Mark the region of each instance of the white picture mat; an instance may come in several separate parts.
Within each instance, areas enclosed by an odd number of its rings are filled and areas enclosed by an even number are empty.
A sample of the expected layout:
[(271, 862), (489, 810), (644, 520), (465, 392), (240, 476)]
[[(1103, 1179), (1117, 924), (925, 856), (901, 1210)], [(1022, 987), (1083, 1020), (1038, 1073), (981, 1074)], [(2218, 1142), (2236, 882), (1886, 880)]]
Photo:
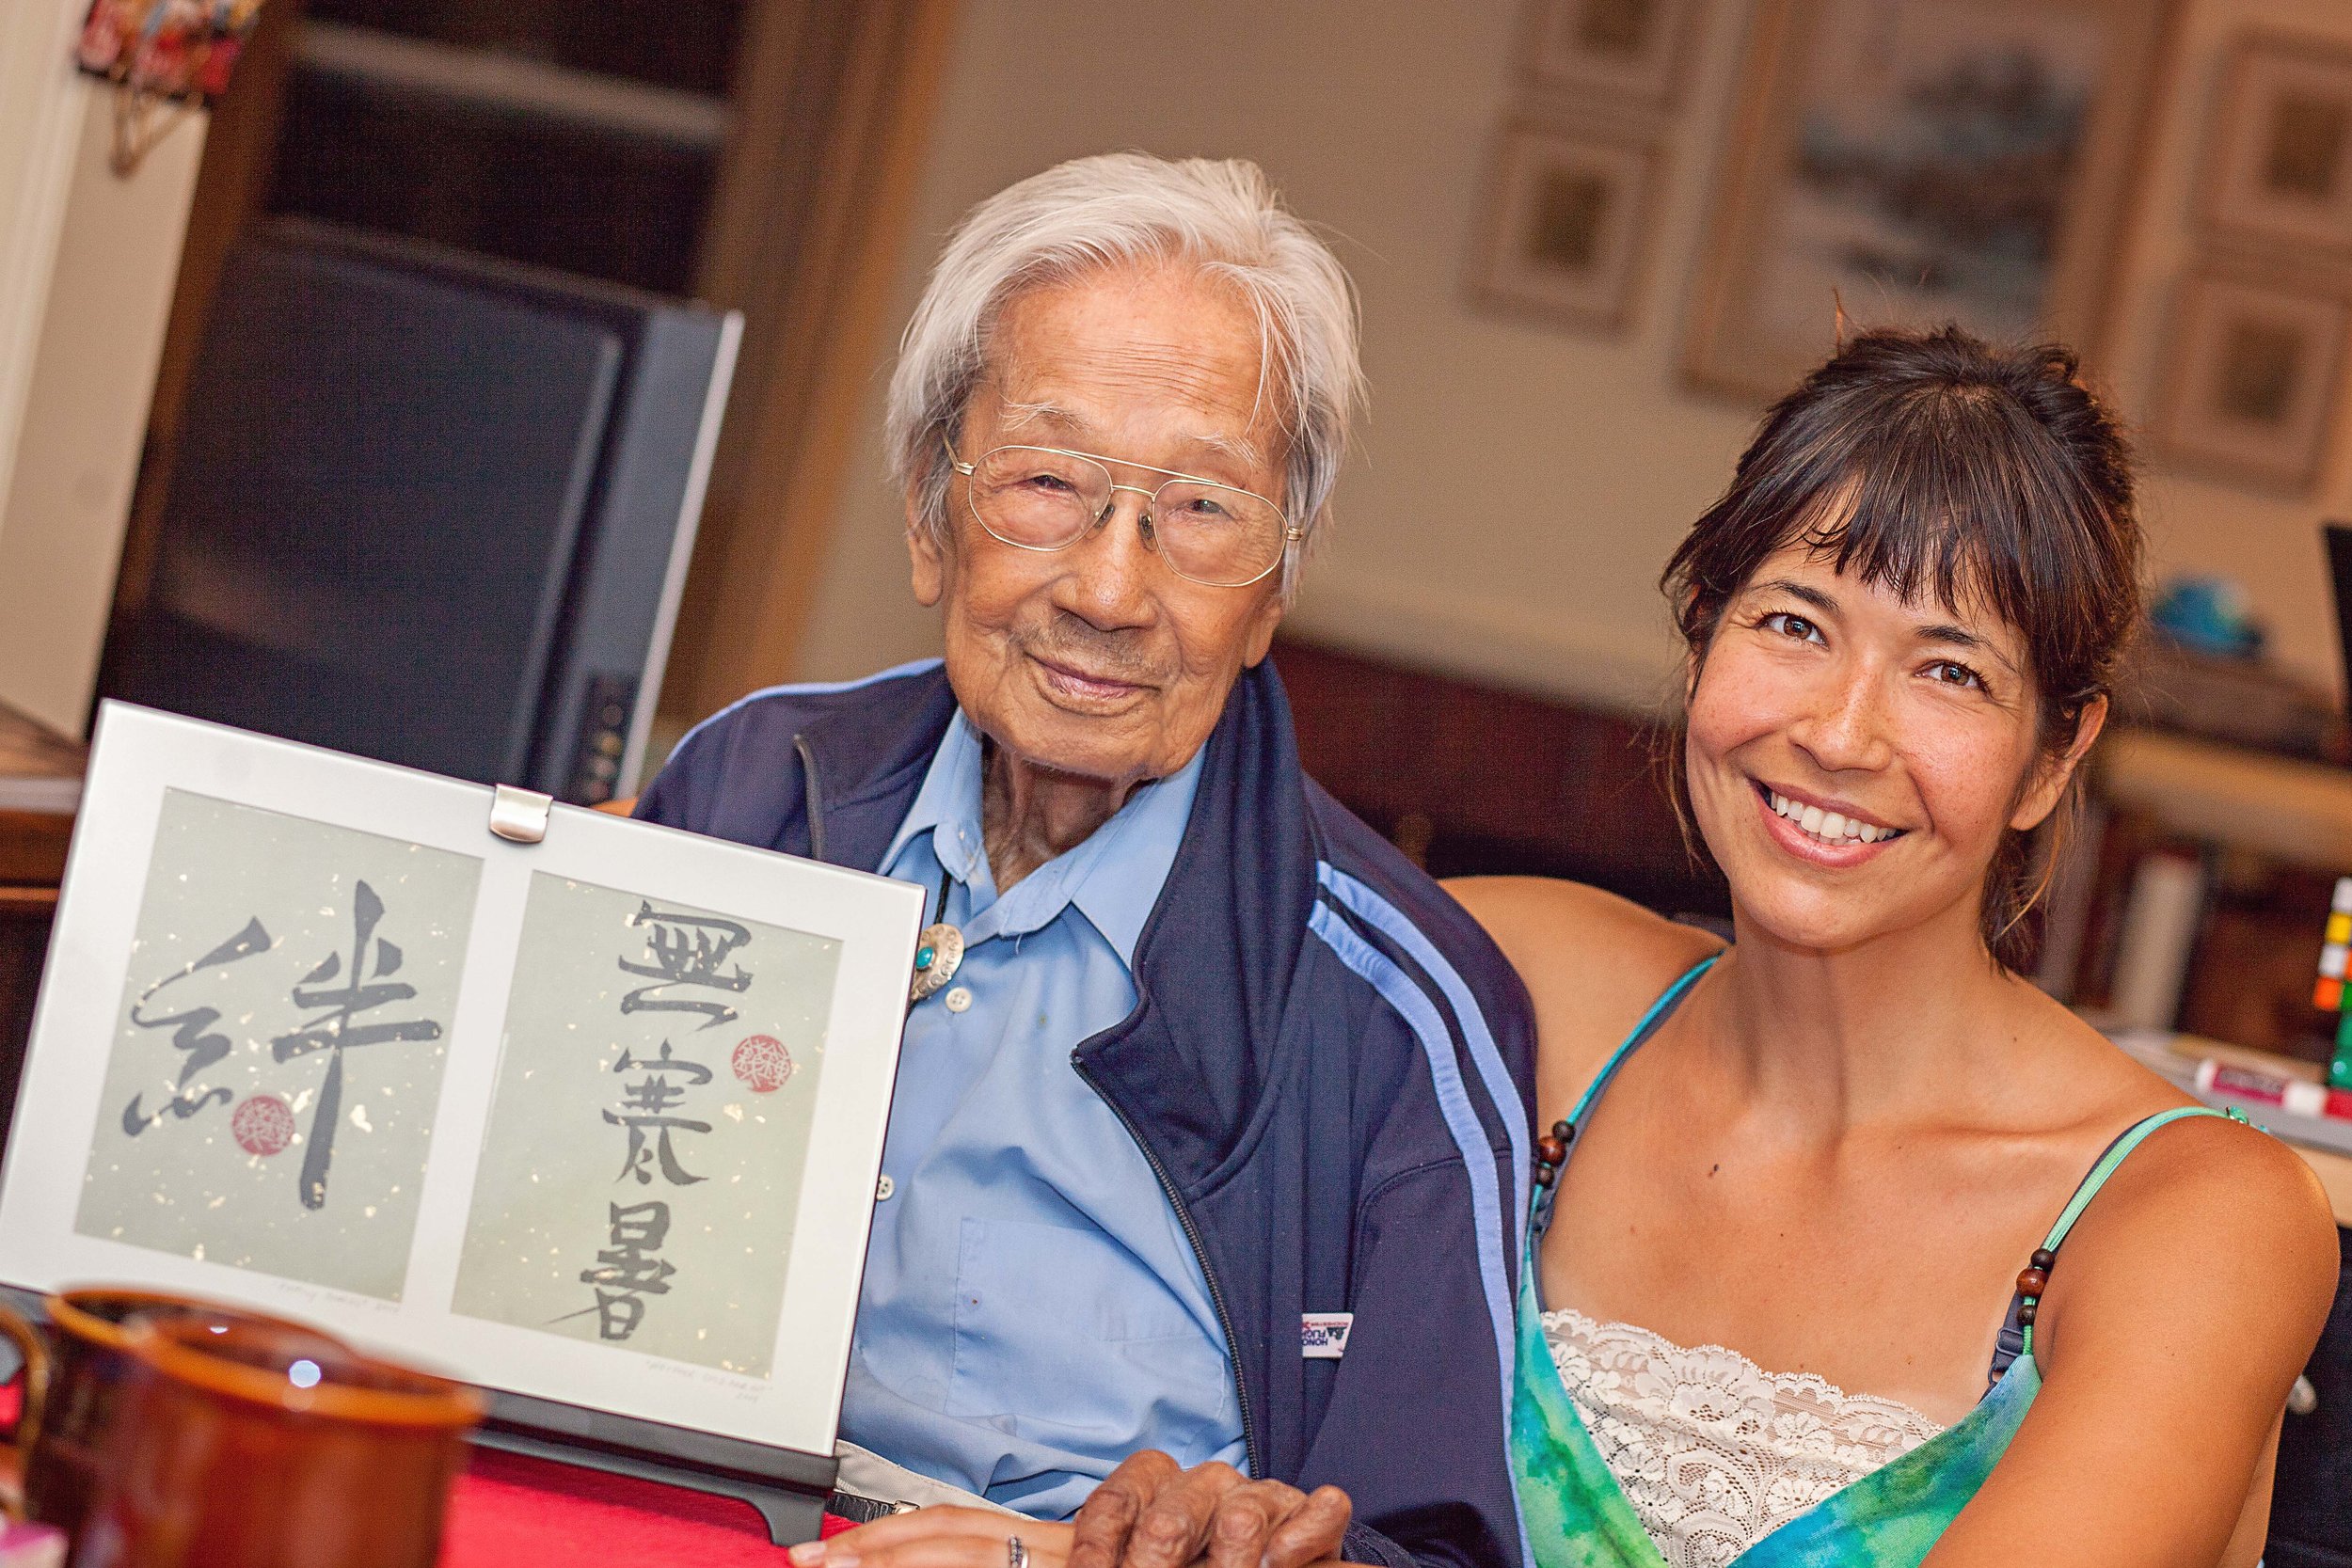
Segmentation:
[[(2173, 458), (2223, 477), (2299, 493), (2311, 485), (2325, 463), (2352, 320), (2352, 306), (2343, 297), (2273, 286), (2265, 279), (2201, 271), (2184, 280), (2173, 309), (2175, 341), (2153, 434)], [(2235, 416), (2222, 402), (2233, 330), (2271, 330), (2297, 340), (2298, 355), (2279, 420), (2270, 423)]]
[[(1536, 0), (1526, 46), (1528, 76), (1540, 87), (1578, 94), (1618, 94), (1651, 106), (1662, 106), (1674, 97), (1681, 66), (1699, 18), (1702, 0), (1621, 0), (1616, 8), (1635, 23), (1636, 39), (1594, 39), (1585, 32), (1595, 0)], [(1613, 47), (1630, 41), (1631, 49)]]
[(2338, 147), (2324, 192), (2275, 188), (2268, 173), (2281, 107), (2296, 99), (2340, 112), (2352, 107), (2352, 52), (2312, 39), (2258, 35), (2243, 43), (2228, 69), (2209, 145), (2201, 198), (2208, 221), (2254, 238), (2342, 250), (2352, 245), (2352, 148)]
[[(0, 1279), (40, 1290), (117, 1281), (194, 1293), (311, 1321), (358, 1343), (491, 1387), (819, 1454), (833, 1448), (924, 893), (913, 885), (573, 807), (554, 806), (545, 843), (514, 845), (487, 832), (491, 789), (113, 703), (103, 706), (0, 1184)], [(164, 794), (171, 788), (476, 856), (484, 863), (403, 1298), (397, 1305), (80, 1234), (73, 1229), (87, 1154), (103, 1107), (104, 1075)], [(535, 870), (837, 938), (843, 944), (771, 1378), (757, 1380), (449, 1312), (493, 1087), (525, 897)]]
[[(1493, 209), (1472, 288), (1486, 304), (1573, 326), (1609, 329), (1622, 325), (1628, 315), (1661, 157), (1656, 145), (1619, 139), (1615, 135), (1571, 124), (1520, 121), (1504, 129), (1489, 195)], [(1605, 192), (1604, 206), (1594, 226), (1594, 256), (1584, 267), (1565, 267), (1536, 253), (1534, 245), (1547, 180), (1559, 176), (1597, 182)]]

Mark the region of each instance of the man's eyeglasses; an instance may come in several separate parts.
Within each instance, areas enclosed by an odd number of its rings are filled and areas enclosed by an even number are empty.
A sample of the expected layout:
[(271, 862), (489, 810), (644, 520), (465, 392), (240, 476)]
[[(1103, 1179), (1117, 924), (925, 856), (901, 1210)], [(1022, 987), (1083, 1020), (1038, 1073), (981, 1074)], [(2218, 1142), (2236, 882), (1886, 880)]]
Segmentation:
[(1243, 587), (1258, 582), (1280, 564), (1287, 549), (1304, 537), (1275, 503), (1251, 492), (1142, 464), (1121, 463), (1125, 467), (1169, 476), (1152, 490), (1115, 483), (1105, 459), (1060, 449), (1009, 444), (993, 448), (968, 465), (947, 452), (955, 471), (968, 478), (967, 498), (972, 515), (992, 537), (1019, 548), (1049, 553), (1073, 546), (1105, 522), (1120, 490), (1147, 497), (1138, 523), (1145, 540), (1180, 577), (1212, 587)]

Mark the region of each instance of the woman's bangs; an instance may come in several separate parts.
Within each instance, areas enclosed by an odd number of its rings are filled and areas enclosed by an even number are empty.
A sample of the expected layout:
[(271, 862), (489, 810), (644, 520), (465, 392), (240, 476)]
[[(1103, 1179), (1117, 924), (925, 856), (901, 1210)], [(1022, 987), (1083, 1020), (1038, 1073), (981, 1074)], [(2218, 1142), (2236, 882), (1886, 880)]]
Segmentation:
[(1791, 515), (1773, 548), (1801, 544), (1834, 569), (1913, 605), (1933, 602), (1950, 612), (1989, 611), (2034, 640), (2036, 597), (2026, 574), (2025, 498), (1985, 479), (1997, 467), (1957, 460), (1967, 443), (1934, 439), (1943, 433), (1899, 427), (1867, 451), (1855, 453), (1833, 484), (1823, 487), (1813, 503)]

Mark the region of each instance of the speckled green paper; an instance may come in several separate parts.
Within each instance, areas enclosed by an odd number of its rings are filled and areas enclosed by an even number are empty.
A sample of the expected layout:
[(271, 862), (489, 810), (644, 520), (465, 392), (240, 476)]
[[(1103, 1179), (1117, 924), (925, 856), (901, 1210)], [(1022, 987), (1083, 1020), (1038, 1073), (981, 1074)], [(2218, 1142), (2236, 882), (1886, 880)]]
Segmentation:
[[(501, 1037), (500, 1062), (452, 1305), (454, 1312), (761, 1379), (771, 1375), (842, 942), (749, 920), (735, 923), (748, 940), (720, 967), (743, 980), (741, 990), (668, 986), (643, 966), (651, 958), (642, 895), (538, 872), (532, 879)], [(660, 1203), (667, 1216), (657, 1266), (675, 1269), (645, 1300), (643, 1320), (625, 1338), (604, 1337), (583, 1273), (612, 1259), (613, 1206)], [(667, 1112), (701, 1129), (676, 1131), (673, 1151), (685, 1182), (670, 1180), (648, 1141), (641, 1169), (628, 1164), (628, 1133), (606, 1117), (626, 1112), (628, 1085), (665, 1079), (675, 1100)], [(755, 1090), (734, 1067), (732, 1053), (754, 1037), (785, 1050), (792, 1066), (787, 1082)], [(641, 989), (697, 1005), (724, 1005), (724, 1019), (658, 1009), (624, 1012), (623, 997)], [(676, 917), (715, 917), (718, 911), (662, 905)], [(658, 1059), (666, 1052), (687, 1066), (665, 1071)]]
[[(476, 858), (172, 788), (165, 791), (112, 1042), (89, 1042), (87, 1070), (104, 1072), (105, 1091), (91, 1138), (75, 1224), (81, 1234), (389, 1301), (402, 1296), (481, 869)], [(353, 1030), (429, 1022), (428, 1037), (386, 1039), (278, 1057), (276, 1039), (317, 1023), (335, 1009), (296, 996), (365, 983), (367, 996), (351, 1017)], [(240, 1106), (273, 1101), (288, 1117), (288, 1134), (257, 1147), (235, 1132)], [(314, 1138), (332, 1152), (318, 1204), (305, 1203), (301, 1173)], [(356, 909), (364, 884), (382, 910), (361, 952)], [(342, 1078), (334, 1120), (322, 1127), (326, 1074), (340, 1053)], [(183, 1108), (132, 1130), (179, 1096)]]

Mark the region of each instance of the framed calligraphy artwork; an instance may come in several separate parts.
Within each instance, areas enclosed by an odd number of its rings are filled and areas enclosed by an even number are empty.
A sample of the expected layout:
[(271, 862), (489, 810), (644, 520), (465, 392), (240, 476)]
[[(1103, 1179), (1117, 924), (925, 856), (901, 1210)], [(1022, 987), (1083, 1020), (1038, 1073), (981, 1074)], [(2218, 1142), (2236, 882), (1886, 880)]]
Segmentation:
[(724, 1438), (830, 1457), (923, 895), (903, 883), (574, 808), (552, 807), (542, 841), (513, 843), (489, 832), (491, 790), (112, 703), (103, 709), (0, 1184), (0, 1279), (39, 1290), (105, 1279), (203, 1295), (296, 1317), (497, 1391)]

